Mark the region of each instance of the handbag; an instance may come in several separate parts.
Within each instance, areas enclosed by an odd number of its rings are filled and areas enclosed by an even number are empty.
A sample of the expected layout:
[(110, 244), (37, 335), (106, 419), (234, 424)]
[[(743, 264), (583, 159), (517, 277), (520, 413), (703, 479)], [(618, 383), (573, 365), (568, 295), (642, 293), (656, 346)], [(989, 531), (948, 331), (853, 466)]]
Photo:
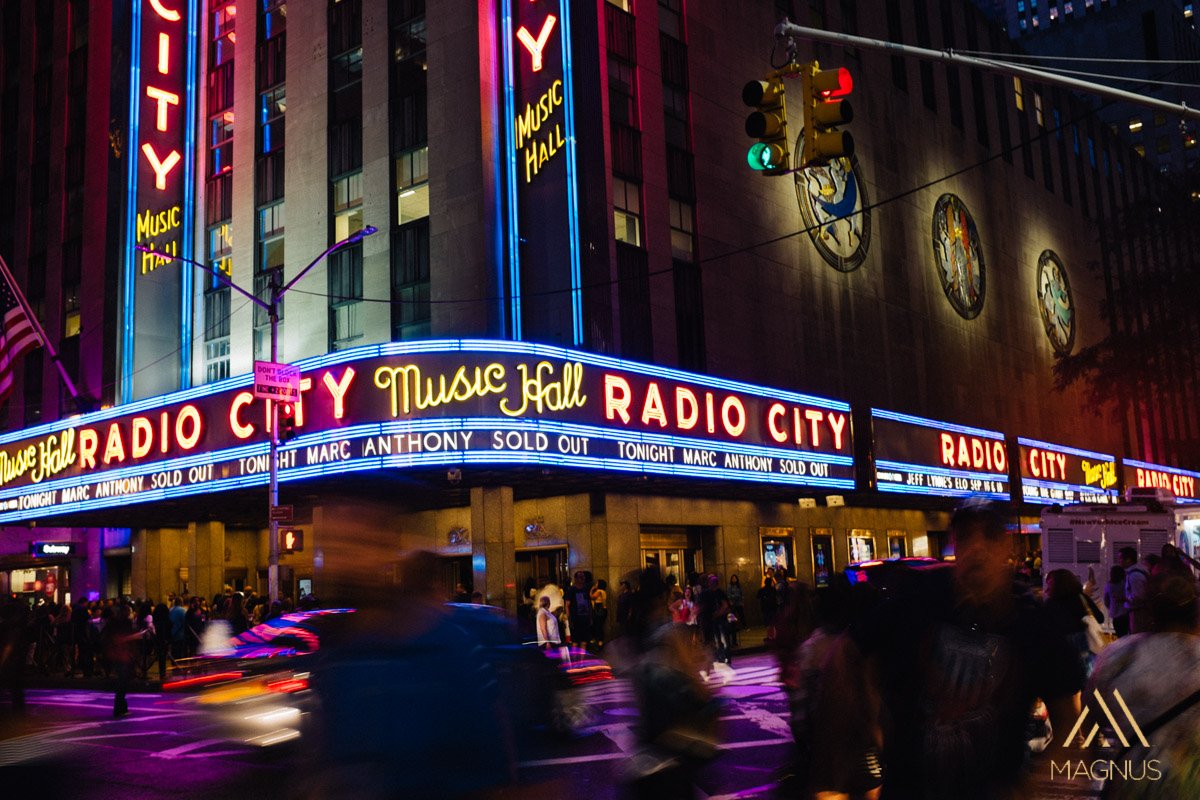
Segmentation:
[(1085, 613), (1082, 618), (1086, 636), (1089, 651), (1093, 654), (1099, 654), (1108, 642), (1107, 638), (1103, 632), (1101, 626), (1090, 613)]
[(1080, 599), (1085, 611), (1082, 617), (1088, 648), (1092, 654), (1098, 654), (1109, 642), (1095, 616), (1100, 614), (1099, 610), (1086, 594), (1080, 593)]

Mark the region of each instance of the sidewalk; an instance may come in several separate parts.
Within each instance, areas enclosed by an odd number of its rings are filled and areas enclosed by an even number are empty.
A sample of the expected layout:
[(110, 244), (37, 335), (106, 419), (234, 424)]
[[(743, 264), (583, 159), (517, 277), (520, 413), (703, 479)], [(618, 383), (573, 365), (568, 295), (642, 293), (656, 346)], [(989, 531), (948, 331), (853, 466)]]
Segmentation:
[(767, 627), (752, 627), (738, 631), (738, 645), (734, 650), (734, 654), (748, 654), (766, 652), (768, 648), (766, 641)]

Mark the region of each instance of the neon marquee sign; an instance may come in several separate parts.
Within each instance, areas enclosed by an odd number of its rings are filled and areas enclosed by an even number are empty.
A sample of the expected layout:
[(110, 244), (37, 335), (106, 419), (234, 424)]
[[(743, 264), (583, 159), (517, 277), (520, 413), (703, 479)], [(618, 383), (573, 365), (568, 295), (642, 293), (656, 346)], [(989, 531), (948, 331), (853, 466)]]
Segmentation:
[(1009, 499), (1008, 456), (1003, 434), (879, 409), (871, 409), (875, 450), (875, 480), (880, 491), (957, 497), (975, 495), (1002, 500)]
[(1125, 487), (1152, 488), (1162, 488), (1170, 491), (1175, 495), (1177, 502), (1188, 503), (1200, 503), (1200, 491), (1198, 487), (1200, 473), (1169, 466), (1158, 465), (1130, 459), (1122, 459)]
[(1090, 503), (1095, 504), (1116, 503), (1119, 496), (1115, 456), (1019, 437), (1020, 469), (1023, 500), (1028, 503), (1047, 504)]
[[(194, 0), (132, 0), (127, 191), (126, 196), (125, 266), (122, 274), (121, 402), (166, 391), (190, 383), (192, 295), (192, 273), (174, 266), (173, 257), (191, 257), (194, 196), (198, 1)], [(153, 367), (160, 362), (179, 364), (179, 371)]]
[[(282, 447), (279, 457), (281, 481), (368, 470), (453, 464), (532, 465), (845, 489), (854, 487), (848, 405), (840, 402), (547, 346), (483, 340), (394, 343), (329, 354), (297, 363), (303, 372), (296, 412), (297, 437)], [(0, 436), (0, 464), (53, 439), (73, 445), (52, 471), (16, 470), (0, 488), (0, 523), (266, 484), (270, 402), (253, 398), (250, 374), (199, 388)]]
[(529, 338), (578, 346), (583, 343), (582, 275), (573, 78), (570, 4), (561, 0), (533, 3), (516, 0), (500, 0), (500, 49), (503, 60), (502, 116), (505, 121), (498, 146), (503, 154), (503, 226), (507, 240), (504, 274), (499, 275), (506, 292), (508, 333), (515, 339)]

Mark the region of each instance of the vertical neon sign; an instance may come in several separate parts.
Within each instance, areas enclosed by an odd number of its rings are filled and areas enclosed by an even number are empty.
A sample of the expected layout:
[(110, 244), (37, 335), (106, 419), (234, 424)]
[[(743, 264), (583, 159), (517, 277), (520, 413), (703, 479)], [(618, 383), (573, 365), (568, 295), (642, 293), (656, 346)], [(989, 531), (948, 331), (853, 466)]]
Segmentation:
[(507, 247), (510, 331), (513, 337), (580, 346), (583, 342), (582, 288), (570, 8), (567, 2), (531, 4), (502, 0), (501, 27), (504, 85), (503, 89)]
[[(193, 245), (198, 0), (133, 0), (131, 12), (131, 44), (125, 247), (122, 293), (121, 363), (120, 402), (163, 393), (190, 384), (192, 295), (192, 271), (182, 268), (169, 257), (191, 258)], [(158, 366), (172, 364), (178, 363), (178, 372)], [(137, 250), (135, 246), (165, 254), (161, 256)]]

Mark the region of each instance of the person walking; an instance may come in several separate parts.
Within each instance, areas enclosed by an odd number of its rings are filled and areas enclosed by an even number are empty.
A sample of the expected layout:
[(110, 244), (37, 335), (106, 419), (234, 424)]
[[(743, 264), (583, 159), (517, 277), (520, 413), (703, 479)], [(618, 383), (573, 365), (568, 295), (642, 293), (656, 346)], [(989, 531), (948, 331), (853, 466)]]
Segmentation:
[(160, 681), (165, 680), (168, 660), (170, 653), (171, 639), (172, 635), (171, 630), (172, 623), (169, 609), (165, 603), (160, 603), (153, 609), (153, 643), (155, 656), (158, 663)]
[(536, 623), (538, 646), (543, 649), (557, 649), (561, 643), (558, 619), (552, 611), (550, 597), (542, 594), (539, 601), (539, 608), (537, 614)]
[(117, 718), (127, 715), (129, 711), (126, 695), (133, 675), (137, 649), (145, 639), (143, 632), (135, 629), (132, 608), (122, 600), (114, 605), (102, 633), (103, 649), (108, 667), (116, 677), (113, 716)]
[(574, 573), (572, 584), (568, 588), (564, 594), (564, 603), (567, 610), (570, 640), (574, 644), (584, 646), (592, 639), (592, 601), (590, 587), (590, 578), (587, 572), (580, 570)]
[(726, 593), (720, 588), (719, 577), (715, 574), (710, 574), (707, 581), (708, 585), (700, 594), (696, 606), (696, 613), (704, 642), (714, 650), (714, 663), (721, 662), (731, 665), (728, 616), (730, 612), (730, 605)]
[(1125, 606), (1128, 611), (1130, 633), (1141, 633), (1150, 629), (1150, 617), (1147, 600), (1147, 586), (1150, 573), (1148, 569), (1138, 562), (1138, 552), (1132, 547), (1123, 547), (1119, 552), (1119, 561), (1125, 572)]
[(608, 614), (607, 603), (607, 582), (603, 579), (599, 579), (591, 592), (592, 612), (592, 637), (597, 647), (603, 647), (605, 638), (605, 626)]
[(634, 595), (630, 582), (623, 579), (620, 583), (620, 589), (617, 600), (616, 620), (621, 634), (625, 634), (629, 631)]
[(775, 633), (774, 628), (778, 605), (778, 596), (772, 577), (768, 575), (763, 580), (763, 586), (757, 591), (757, 596), (764, 623), (767, 629), (766, 638), (773, 639)]
[[(1032, 774), (1026, 736), (1029, 710), (1039, 696), (1046, 703), (1054, 731), (1069, 731), (1079, 714), (1079, 692), (1086, 680), (1078, 654), (1055, 628), (1050, 612), (1017, 582), (1007, 562), (1011, 546), (1004, 513), (991, 504), (973, 501), (955, 511), (949, 525), (957, 559), (948, 567), (920, 573), (849, 630), (864, 659), (851, 659), (840, 671), (852, 685), (861, 684), (880, 694), (882, 755), (876, 762), (849, 751), (842, 754), (848, 768), (856, 770), (852, 786), (860, 793), (882, 785), (882, 796), (952, 800), (1030, 796)], [(847, 714), (844, 708), (832, 708), (829, 727), (818, 722), (817, 730), (838, 730)], [(1033, 764), (1035, 771), (1048, 775), (1049, 767)], [(1076, 600), (1075, 620), (1084, 613)], [(1033, 757), (1048, 760), (1049, 752)]]
[(1104, 593), (1104, 602), (1112, 630), (1119, 639), (1129, 633), (1129, 627), (1128, 610), (1125, 606), (1125, 570), (1119, 563), (1112, 566), (1107, 584)]
[(727, 592), (728, 601), (735, 618), (730, 627), (731, 646), (736, 647), (738, 643), (738, 632), (745, 620), (744, 595), (738, 574), (734, 573), (730, 577)]

